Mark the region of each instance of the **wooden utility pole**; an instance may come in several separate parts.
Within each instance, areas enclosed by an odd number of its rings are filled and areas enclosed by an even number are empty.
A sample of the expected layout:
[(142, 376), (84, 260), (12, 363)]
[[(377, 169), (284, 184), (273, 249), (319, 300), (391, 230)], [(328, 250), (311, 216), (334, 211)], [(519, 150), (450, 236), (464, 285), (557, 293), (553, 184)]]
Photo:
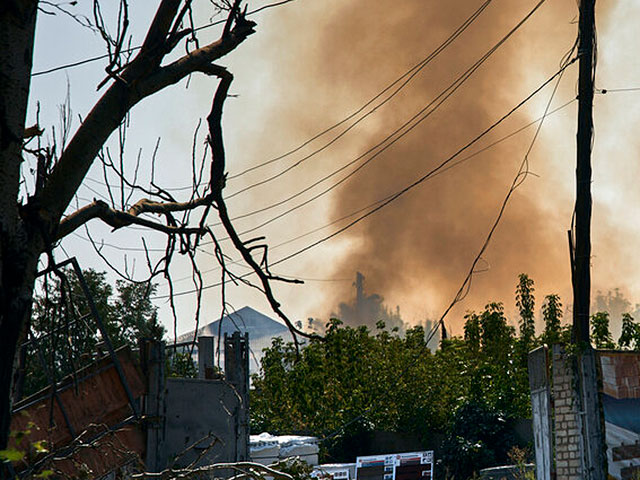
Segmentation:
[(591, 152), (593, 136), (593, 118), (592, 113), (594, 89), (595, 61), (595, 0), (580, 0), (579, 37), (578, 49), (579, 61), (577, 153), (575, 218), (575, 246), (573, 276), (573, 341), (577, 348), (576, 370), (577, 378), (577, 392), (581, 416), (582, 458), (583, 478), (590, 480), (605, 480), (607, 474), (603, 425), (600, 410), (595, 352), (591, 346), (589, 332), (590, 308), (590, 263), (591, 251), (590, 230), (592, 206), (591, 191)]

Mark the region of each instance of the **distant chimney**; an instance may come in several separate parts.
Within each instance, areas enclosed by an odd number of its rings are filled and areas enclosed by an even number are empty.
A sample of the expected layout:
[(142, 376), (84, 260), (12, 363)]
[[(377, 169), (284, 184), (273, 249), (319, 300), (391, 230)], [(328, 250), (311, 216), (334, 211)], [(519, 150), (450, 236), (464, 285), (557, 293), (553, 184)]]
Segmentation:
[(358, 324), (364, 321), (365, 312), (364, 307), (364, 303), (365, 299), (364, 294), (364, 275), (358, 271), (356, 274), (356, 283), (355, 281), (356, 292), (355, 311)]
[(210, 336), (198, 336), (198, 379), (212, 379), (214, 370), (214, 337)]
[(225, 335), (224, 339), (225, 355), (225, 375), (228, 381), (244, 388), (249, 385), (249, 337), (248, 333), (242, 334), (236, 330), (231, 336)]

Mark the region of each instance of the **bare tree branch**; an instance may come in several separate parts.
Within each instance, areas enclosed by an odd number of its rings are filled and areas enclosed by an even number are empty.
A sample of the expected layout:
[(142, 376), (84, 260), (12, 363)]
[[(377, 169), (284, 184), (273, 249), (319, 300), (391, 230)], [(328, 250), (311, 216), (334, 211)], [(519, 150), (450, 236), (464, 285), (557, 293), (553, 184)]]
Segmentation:
[(116, 230), (134, 224), (144, 226), (168, 234), (190, 234), (203, 235), (202, 229), (195, 227), (177, 226), (162, 224), (138, 216), (145, 213), (167, 214), (171, 212), (182, 211), (209, 204), (211, 200), (205, 196), (192, 201), (183, 203), (160, 203), (145, 199), (139, 201), (126, 212), (113, 209), (105, 202), (101, 200), (96, 200), (66, 217), (60, 224), (56, 239), (62, 238), (92, 219), (99, 218)]
[(118, 126), (132, 107), (144, 98), (170, 85), (174, 84), (194, 72), (210, 72), (211, 62), (224, 56), (235, 48), (254, 32), (255, 23), (245, 19), (243, 15), (239, 15), (229, 35), (184, 56), (167, 66), (150, 69), (149, 64), (158, 64), (166, 53), (164, 36), (169, 29), (179, 3), (177, 0), (164, 0), (160, 7), (140, 52), (121, 74), (123, 81), (113, 83), (94, 107), (73, 137), (53, 169), (41, 194), (33, 198), (30, 203), (31, 210), (37, 212), (43, 222), (52, 229), (67, 207), (82, 182), (100, 149), (110, 135)]
[[(217, 207), (220, 219), (235, 248), (239, 251), (244, 260), (258, 277), (262, 285), (262, 289), (274, 312), (285, 322), (291, 333), (297, 350), (299, 346), (297, 335), (309, 338), (322, 338), (298, 330), (293, 323), (282, 310), (280, 304), (276, 299), (273, 293), (270, 282), (272, 280), (287, 281), (293, 283), (302, 283), (302, 281), (286, 279), (274, 276), (269, 273), (266, 258), (266, 245), (262, 246), (265, 250), (262, 262), (262, 266), (256, 262), (252, 255), (251, 250), (258, 247), (250, 247), (241, 240), (233, 225), (221, 192), (225, 184), (225, 176), (224, 171), (226, 162), (221, 123), (223, 105), (233, 77), (227, 70), (216, 65), (209, 65), (203, 72), (220, 77), (221, 81), (213, 99), (211, 111), (207, 119), (209, 127), (209, 137), (208, 142), (211, 149), (212, 158), (210, 183), (214, 202)], [(257, 240), (253, 238), (250, 242)]]

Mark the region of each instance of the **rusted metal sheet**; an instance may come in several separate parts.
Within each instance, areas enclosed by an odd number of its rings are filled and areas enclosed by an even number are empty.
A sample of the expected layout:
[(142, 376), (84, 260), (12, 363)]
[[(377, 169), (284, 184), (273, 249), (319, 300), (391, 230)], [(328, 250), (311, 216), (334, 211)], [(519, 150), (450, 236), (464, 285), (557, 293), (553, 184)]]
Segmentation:
[[(49, 451), (61, 452), (60, 457), (69, 457), (56, 463), (55, 467), (71, 475), (81, 468), (90, 470), (93, 475), (101, 475), (131, 462), (133, 458), (144, 458), (145, 437), (143, 431), (135, 420), (135, 416), (130, 405), (130, 396), (123, 385), (122, 379), (111, 358), (107, 356), (77, 372), (75, 382), (72, 377), (65, 378), (57, 388), (58, 402), (53, 402), (50, 387), (16, 404), (12, 417), (11, 432), (27, 432), (17, 445), (14, 437), (12, 446), (19, 449), (40, 440), (45, 440)], [(145, 382), (134, 362), (130, 350), (125, 347), (117, 351), (117, 356), (131, 394), (136, 400), (145, 394)], [(67, 415), (71, 430), (65, 421), (60, 405), (62, 404)], [(111, 448), (99, 448), (107, 443)], [(72, 431), (77, 433), (77, 438), (73, 436)]]

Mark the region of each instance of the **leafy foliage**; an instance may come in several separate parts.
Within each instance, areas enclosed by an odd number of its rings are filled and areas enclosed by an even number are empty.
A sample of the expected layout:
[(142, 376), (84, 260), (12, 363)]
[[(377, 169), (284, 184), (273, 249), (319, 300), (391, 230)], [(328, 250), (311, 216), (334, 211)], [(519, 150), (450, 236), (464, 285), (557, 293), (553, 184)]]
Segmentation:
[(168, 377), (187, 378), (197, 378), (198, 372), (192, 357), (188, 352), (177, 351), (173, 352), (169, 351), (166, 361), (166, 373)]
[[(47, 280), (34, 301), (31, 322), (31, 332), (40, 341), (31, 344), (26, 356), (23, 393), (27, 395), (48, 385), (47, 374), (42, 365), (42, 359), (46, 363), (49, 376), (57, 379), (73, 371), (105, 350), (103, 345), (104, 341), (92, 316), (89, 302), (77, 277), (71, 271), (66, 271), (63, 276)], [(116, 284), (116, 293), (106, 279), (106, 273), (88, 269), (83, 274), (97, 311), (115, 349), (126, 344), (135, 349), (139, 338), (146, 337), (160, 340), (166, 331), (158, 320), (157, 309), (150, 300), (157, 287), (153, 284), (134, 284), (118, 280)]]
[[(45, 439), (35, 440), (31, 436), (32, 432), (38, 435), (46, 436), (44, 432), (37, 432), (41, 429), (33, 422), (29, 420), (23, 430), (15, 430), (10, 432), (11, 444), (6, 449), (0, 450), (0, 478), (15, 478), (8, 466), (31, 467), (46, 454), (49, 453), (48, 443)], [(47, 478), (55, 473), (51, 470), (47, 469), (45, 465), (42, 465), (26, 478)], [(22, 411), (22, 414), (28, 416), (26, 412)]]
[(609, 313), (605, 312), (597, 312), (591, 316), (591, 334), (592, 342), (595, 344), (596, 348), (603, 349), (613, 349), (615, 346), (609, 328)]
[(562, 305), (560, 298), (557, 294), (550, 294), (545, 297), (545, 302), (542, 308), (544, 323), (544, 332), (542, 336), (542, 342), (551, 345), (560, 342), (562, 337), (561, 319), (563, 315), (562, 309)]
[[(311, 340), (298, 355), (293, 345), (276, 338), (265, 353), (260, 374), (253, 377), (251, 427), (253, 431), (267, 431), (278, 434), (292, 433), (311, 434), (325, 438), (323, 454), (335, 461), (352, 461), (354, 456), (372, 453), (366, 440), (379, 431), (409, 434), (420, 439), (424, 448), (439, 448), (443, 469), (452, 478), (470, 478), (481, 468), (509, 461), (509, 454), (517, 444), (512, 427), (514, 420), (530, 417), (530, 398), (527, 367), (527, 353), (541, 344), (570, 343), (571, 327), (563, 324), (563, 306), (557, 294), (546, 295), (542, 307), (544, 330), (540, 336), (535, 335), (535, 284), (526, 274), (520, 274), (516, 288), (519, 333), (507, 320), (503, 303), (488, 303), (481, 312), (466, 312), (463, 336), (444, 340), (436, 351), (427, 348), (425, 330), (421, 327), (386, 330), (384, 322), (379, 322), (373, 332), (365, 326), (346, 326), (339, 320), (333, 319), (327, 324), (325, 341)], [(599, 311), (592, 319), (594, 341), (597, 348), (613, 348), (608, 314)], [(623, 316), (623, 330), (619, 345), (627, 348), (640, 346), (640, 327), (629, 313)]]
[(158, 321), (157, 307), (152, 304), (151, 297), (156, 293), (156, 285), (145, 283), (132, 283), (117, 279), (116, 284), (117, 297), (114, 299), (112, 312), (107, 325), (115, 328), (116, 332), (110, 332), (118, 345), (122, 344), (135, 345), (140, 338), (149, 338), (161, 340), (165, 333), (165, 329)]
[[(424, 329), (420, 326), (408, 329), (404, 336), (385, 330), (383, 323), (372, 333), (365, 326), (351, 327), (334, 318), (327, 325), (325, 341), (311, 340), (297, 356), (294, 346), (276, 338), (263, 357), (261, 374), (253, 377), (251, 430), (278, 433), (301, 433), (330, 437), (325, 453), (335, 460), (347, 460), (364, 453), (361, 438), (375, 431), (400, 432), (416, 436), (433, 448), (433, 434), (448, 435), (452, 452), (460, 430), (452, 424), (456, 417), (453, 413), (463, 408), (472, 409), (474, 405), (483, 405), (508, 425), (512, 420), (529, 414), (529, 396), (525, 365), (521, 363), (517, 354), (515, 329), (507, 324), (502, 304), (492, 302), (480, 314), (468, 313), (465, 327), (466, 339), (454, 338), (442, 342), (442, 348), (433, 353), (427, 348)], [(513, 441), (497, 452), (487, 458), (503, 458)], [(496, 447), (489, 442), (482, 448), (492, 450)]]
[(519, 282), (516, 289), (516, 304), (520, 314), (519, 327), (520, 325), (520, 338), (522, 343), (526, 346), (530, 346), (534, 338), (535, 334), (534, 311), (535, 311), (534, 282), (527, 274), (523, 273), (519, 275)]
[(509, 425), (508, 419), (501, 413), (480, 400), (475, 399), (462, 404), (455, 412), (447, 433), (446, 439), (442, 447), (442, 459), (446, 469), (447, 478), (469, 478), (480, 469), (506, 462), (510, 451), (515, 443), (514, 437)]
[(618, 341), (619, 347), (625, 349), (631, 348), (635, 350), (640, 350), (640, 324), (636, 323), (632, 315), (628, 313), (624, 313), (622, 316), (622, 328), (620, 337)]
[(277, 471), (291, 475), (294, 480), (313, 480), (311, 474), (314, 468), (306, 462), (297, 457), (291, 457), (278, 462), (272, 466)]

